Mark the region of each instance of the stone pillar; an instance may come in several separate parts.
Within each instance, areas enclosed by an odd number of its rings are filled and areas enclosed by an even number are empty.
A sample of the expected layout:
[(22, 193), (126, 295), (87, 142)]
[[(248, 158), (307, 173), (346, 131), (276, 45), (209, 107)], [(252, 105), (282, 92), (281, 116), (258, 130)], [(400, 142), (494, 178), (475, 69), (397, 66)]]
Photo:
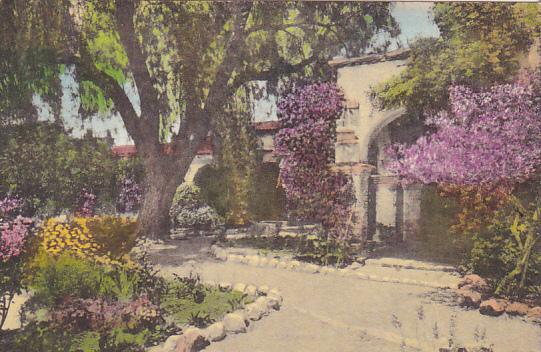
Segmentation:
[(421, 215), (422, 184), (412, 184), (404, 186), (403, 197), (403, 241), (415, 241), (419, 228), (419, 223)]
[(352, 228), (355, 235), (363, 242), (367, 241), (368, 231), (368, 188), (370, 180), (370, 176), (375, 168), (374, 166), (362, 163), (354, 163), (350, 164), (337, 164), (333, 165), (333, 170), (337, 172), (342, 172), (348, 175), (352, 178), (354, 194), (356, 199), (353, 207)]
[(400, 205), (399, 204), (397, 177), (393, 175), (372, 175), (371, 179), (374, 184), (375, 190), (375, 210), (376, 216), (375, 223), (376, 227), (373, 239), (375, 241), (381, 241), (385, 239), (388, 239), (397, 235), (397, 229), (402, 226), (397, 226), (397, 209)]

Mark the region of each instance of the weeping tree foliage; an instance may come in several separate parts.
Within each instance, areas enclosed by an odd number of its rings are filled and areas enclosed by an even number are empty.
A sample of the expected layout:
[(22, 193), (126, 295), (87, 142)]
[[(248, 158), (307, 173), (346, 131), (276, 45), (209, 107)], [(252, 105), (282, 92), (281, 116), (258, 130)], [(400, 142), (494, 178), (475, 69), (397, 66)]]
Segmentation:
[[(183, 178), (200, 144), (207, 136), (216, 118), (221, 115), (232, 97), (248, 82), (255, 80), (275, 81), (288, 76), (325, 74), (326, 61), (336, 54), (358, 55), (373, 47), (375, 36), (388, 38), (399, 34), (388, 3), (324, 3), (284, 2), (278, 6), (272, 2), (206, 2), (192, 1), (78, 0), (0, 0), (0, 6), (3, 21), (0, 27), (2, 79), (0, 85), (0, 113), (4, 121), (13, 121), (17, 118), (29, 118), (30, 100), (33, 93), (38, 93), (48, 101), (57, 104), (60, 93), (58, 71), (69, 67), (79, 85), (82, 112), (115, 110), (121, 116), (126, 129), (136, 146), (145, 170), (144, 197), (139, 216), (139, 233), (153, 238), (166, 235), (169, 225), (168, 211), (176, 188)], [(161, 143), (171, 141), (173, 153), (163, 155)], [(126, 93), (131, 85), (137, 94)]]
[(541, 7), (537, 4), (489, 3), (438, 3), (433, 6), (434, 20), (440, 31), (440, 38), (423, 38), (412, 43), (410, 59), (405, 70), (399, 75), (375, 89), (375, 94), (381, 104), (386, 107), (405, 105), (412, 115), (435, 113), (448, 104), (448, 88), (453, 84), (464, 85), (476, 88), (486, 88), (498, 83), (511, 81), (518, 70), (520, 55), (528, 51), (535, 39), (539, 37), (541, 28)]
[(249, 199), (254, 193), (254, 174), (257, 164), (256, 154), (257, 138), (251, 124), (252, 118), (250, 111), (248, 86), (245, 90), (241, 88), (226, 107), (223, 113), (213, 121), (215, 134), (218, 142), (217, 155), (217, 169), (220, 170), (226, 186), (224, 190), (227, 204), (227, 209), (224, 215), (227, 223), (234, 225), (244, 225), (252, 218), (249, 209)]

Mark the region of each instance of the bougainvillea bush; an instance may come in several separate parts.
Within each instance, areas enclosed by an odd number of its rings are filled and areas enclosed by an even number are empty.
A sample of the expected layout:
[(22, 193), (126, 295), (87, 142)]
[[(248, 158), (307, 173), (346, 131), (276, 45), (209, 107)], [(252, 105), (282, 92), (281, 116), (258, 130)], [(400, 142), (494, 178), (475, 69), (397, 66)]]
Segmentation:
[(394, 162), (387, 165), (407, 180), (428, 183), (463, 185), (511, 185), (526, 180), (537, 168), (541, 160), (541, 105), (538, 100), (539, 86), (539, 76), (526, 76), (512, 84), (498, 85), (483, 91), (476, 91), (464, 86), (454, 86), (450, 88), (450, 109), (443, 111), (427, 120), (427, 124), (436, 131), (420, 138), (412, 146), (398, 145), (391, 150)]
[(473, 234), (476, 241), (468, 263), (474, 271), (486, 271), (483, 264), (486, 258), (500, 258), (505, 265), (494, 265), (500, 271), (492, 275), (497, 293), (509, 295), (525, 292), (524, 285), (531, 281), (525, 275), (530, 272), (528, 266), (533, 261), (535, 245), (539, 238), (538, 209), (541, 200), (529, 196), (527, 200), (516, 192), (517, 186), (536, 177), (541, 160), (541, 119), (540, 78), (538, 74), (524, 74), (513, 83), (494, 86), (478, 92), (463, 86), (450, 87), (450, 108), (426, 120), (432, 132), (420, 138), (412, 146), (396, 145), (389, 150), (392, 161), (387, 167), (401, 175), (405, 182), (435, 183), (439, 185), (445, 195), (456, 197), (463, 209), (458, 215), (458, 231)]
[(334, 83), (315, 83), (302, 86), (293, 86), (278, 102), (278, 115), (281, 127), (276, 136), (276, 153), (281, 156), (280, 177), (286, 193), (288, 212), (294, 219), (320, 221), (331, 237), (342, 240), (349, 236), (343, 230), (350, 216), (350, 208), (353, 198), (350, 179), (344, 174), (332, 172), (329, 166), (334, 160), (334, 147), (336, 132), (336, 120), (341, 116), (343, 109), (343, 95)]

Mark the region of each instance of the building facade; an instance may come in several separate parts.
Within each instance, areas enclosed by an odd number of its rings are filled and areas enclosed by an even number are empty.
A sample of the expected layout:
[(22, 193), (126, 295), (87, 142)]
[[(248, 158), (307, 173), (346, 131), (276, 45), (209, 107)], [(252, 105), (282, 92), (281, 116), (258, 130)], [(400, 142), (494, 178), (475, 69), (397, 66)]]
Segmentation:
[(400, 120), (406, 118), (406, 111), (402, 108), (387, 110), (380, 109), (370, 98), (372, 88), (398, 74), (404, 69), (409, 54), (409, 50), (399, 50), (380, 55), (376, 54), (353, 58), (332, 60), (329, 64), (337, 71), (337, 84), (342, 89), (346, 102), (346, 109), (342, 117), (338, 122), (335, 161), (335, 169), (350, 175), (353, 181), (356, 200), (354, 207), (354, 231), (364, 239), (376, 242), (391, 240), (413, 240), (418, 227), (421, 207), (421, 188), (417, 185), (402, 186), (398, 181), (397, 176), (388, 171), (385, 166), (386, 158), (385, 150), (390, 144), (404, 138), (398, 138), (401, 134), (416, 133), (400, 125)]

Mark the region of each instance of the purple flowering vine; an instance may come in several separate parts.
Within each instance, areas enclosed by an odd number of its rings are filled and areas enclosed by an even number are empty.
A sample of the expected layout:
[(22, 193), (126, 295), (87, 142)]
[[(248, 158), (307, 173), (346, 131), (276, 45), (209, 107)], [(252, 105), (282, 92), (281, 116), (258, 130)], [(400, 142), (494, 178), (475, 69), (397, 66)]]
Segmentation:
[(16, 293), (20, 292), (22, 285), (22, 275), (24, 263), (23, 255), (27, 249), (27, 245), (32, 232), (33, 220), (20, 215), (24, 203), (20, 198), (8, 196), (0, 200), (0, 276), (4, 278), (0, 282), (0, 330), (6, 320), (12, 299)]
[(6, 196), (0, 200), (0, 218), (12, 217), (15, 214), (19, 213), (23, 207), (24, 203), (22, 199), (16, 196)]
[(291, 215), (300, 220), (319, 220), (333, 238), (342, 239), (342, 230), (351, 212), (352, 195), (350, 179), (344, 174), (332, 172), (328, 166), (334, 161), (334, 147), (336, 132), (336, 122), (340, 117), (343, 111), (343, 96), (339, 88), (334, 83), (315, 83), (309, 85), (293, 87), (290, 92), (284, 95), (278, 103), (278, 116), (281, 128), (276, 135), (276, 153), (282, 157), (280, 168), (280, 177), (286, 194), (288, 210)]

